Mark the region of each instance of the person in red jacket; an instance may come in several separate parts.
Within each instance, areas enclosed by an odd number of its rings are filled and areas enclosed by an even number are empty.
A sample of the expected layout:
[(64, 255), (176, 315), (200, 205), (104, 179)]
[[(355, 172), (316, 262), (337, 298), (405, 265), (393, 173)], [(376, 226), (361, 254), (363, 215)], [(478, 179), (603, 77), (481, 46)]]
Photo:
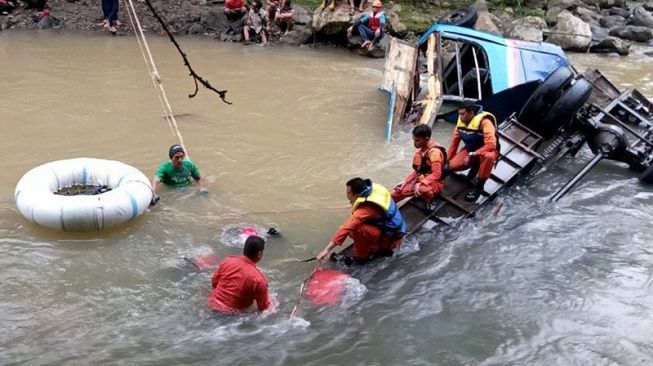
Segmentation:
[(224, 4), (224, 12), (225, 16), (229, 21), (233, 22), (238, 20), (242, 18), (246, 15), (247, 11), (245, 3), (245, 0), (226, 0)]
[(255, 302), (259, 312), (274, 308), (268, 297), (268, 282), (266, 277), (255, 264), (262, 259), (264, 248), (264, 240), (258, 236), (250, 236), (245, 242), (242, 256), (228, 256), (221, 261), (212, 277), (211, 282), (213, 289), (207, 300), (209, 306), (215, 311), (223, 313), (234, 313), (248, 310)]
[[(448, 152), (449, 158), (449, 169), (454, 172), (470, 168), (467, 178), (471, 180), (477, 175), (478, 180), (474, 189), (465, 196), (465, 201), (476, 201), (482, 194), (486, 180), (490, 177), (492, 170), (499, 155), (499, 147), (496, 127), (497, 123), (495, 116), (488, 112), (481, 111), (479, 105), (466, 102), (458, 109), (459, 117), (453, 134)], [(459, 144), (462, 139), (465, 147), (458, 152)]]
[(444, 186), (443, 167), (446, 161), (446, 153), (443, 147), (431, 139), (432, 132), (430, 126), (422, 124), (415, 127), (412, 132), (414, 147), (418, 149), (413, 158), (413, 171), (405, 178), (403, 182), (394, 187), (391, 193), (394, 200), (398, 203), (403, 199), (414, 196), (422, 197), (428, 205), (431, 203), (434, 197), (438, 195), (442, 190)]

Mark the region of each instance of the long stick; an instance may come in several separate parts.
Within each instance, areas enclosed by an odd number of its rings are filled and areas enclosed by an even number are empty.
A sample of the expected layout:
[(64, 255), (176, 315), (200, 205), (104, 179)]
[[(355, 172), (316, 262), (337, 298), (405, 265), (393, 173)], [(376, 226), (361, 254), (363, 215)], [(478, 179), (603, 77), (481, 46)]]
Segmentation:
[(295, 305), (291, 313), (288, 321), (292, 320), (297, 310), (303, 296), (304, 290), (306, 284), (319, 269), (321, 266), (321, 262), (318, 262), (318, 263), (314, 269), (310, 274), (301, 284), (299, 294)]
[(175, 46), (179, 52), (184, 62), (184, 65), (189, 69), (190, 73), (189, 75), (193, 77), (195, 84), (195, 93), (189, 94), (189, 98), (192, 98), (196, 96), (198, 92), (198, 81), (206, 88), (215, 92), (218, 94), (224, 103), (231, 105), (232, 103), (226, 100), (226, 96), (227, 90), (218, 90), (213, 87), (207, 80), (205, 80), (194, 71), (189, 62), (185, 54), (182, 50), (174, 37), (161, 17), (157, 13), (149, 0), (145, 0), (145, 2), (148, 7), (169, 37), (171, 41)]

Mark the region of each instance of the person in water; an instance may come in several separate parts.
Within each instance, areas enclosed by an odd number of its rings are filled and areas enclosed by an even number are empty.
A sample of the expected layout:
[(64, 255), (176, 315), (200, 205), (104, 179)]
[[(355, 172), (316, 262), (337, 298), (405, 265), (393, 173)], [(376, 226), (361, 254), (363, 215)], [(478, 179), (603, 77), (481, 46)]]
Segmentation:
[(377, 46), (384, 35), (387, 21), (387, 17), (385, 13), (382, 9), (383, 6), (381, 0), (374, 0), (372, 4), (372, 11), (371, 15), (366, 14), (361, 17), (351, 26), (347, 30), (348, 35), (351, 35), (353, 28), (357, 29), (361, 38), (364, 42), (362, 43), (361, 48), (367, 47), (370, 52)]
[[(481, 111), (481, 106), (466, 101), (458, 109), (459, 117), (453, 134), (448, 152), (449, 160), (449, 170), (456, 171), (470, 169), (467, 176), (470, 181), (476, 176), (478, 179), (474, 189), (465, 196), (465, 201), (476, 201), (483, 192), (486, 180), (490, 177), (492, 170), (499, 155), (499, 148), (496, 125), (496, 117), (490, 113)], [(462, 139), (464, 146), (462, 150), (458, 151), (459, 144)]]
[(268, 282), (266, 277), (256, 265), (262, 259), (265, 243), (262, 237), (256, 236), (249, 236), (245, 243), (242, 256), (228, 256), (221, 261), (211, 279), (212, 291), (208, 297), (207, 301), (212, 310), (224, 313), (233, 313), (246, 311), (256, 303), (256, 307), (259, 312), (274, 309), (274, 304), (269, 300), (268, 291)]
[(406, 227), (400, 212), (387, 189), (381, 185), (372, 183), (369, 179), (364, 180), (358, 177), (350, 180), (346, 183), (346, 195), (352, 206), (352, 214), (337, 230), (328, 244), (316, 257), (321, 261), (337, 246), (341, 246), (348, 236), (353, 239), (353, 261), (362, 264), (377, 257), (391, 256), (394, 250), (400, 246), (401, 239), (406, 232)]
[(175, 187), (181, 187), (189, 185), (194, 180), (199, 184), (200, 193), (204, 196), (208, 195), (204, 180), (198, 168), (191, 160), (185, 159), (185, 151), (181, 145), (176, 144), (169, 147), (169, 156), (170, 160), (162, 163), (156, 171), (152, 180), (152, 185), (154, 193), (152, 204), (156, 204), (159, 200), (158, 191), (158, 187), (161, 183)]
[(432, 133), (431, 128), (427, 125), (422, 124), (413, 128), (412, 134), (414, 147), (418, 149), (414, 155), (412, 164), (413, 170), (402, 182), (393, 188), (392, 193), (392, 197), (397, 203), (408, 197), (416, 196), (424, 199), (427, 204), (430, 204), (434, 198), (441, 192), (444, 186), (444, 181), (443, 168), (446, 161), (446, 150), (431, 138)]

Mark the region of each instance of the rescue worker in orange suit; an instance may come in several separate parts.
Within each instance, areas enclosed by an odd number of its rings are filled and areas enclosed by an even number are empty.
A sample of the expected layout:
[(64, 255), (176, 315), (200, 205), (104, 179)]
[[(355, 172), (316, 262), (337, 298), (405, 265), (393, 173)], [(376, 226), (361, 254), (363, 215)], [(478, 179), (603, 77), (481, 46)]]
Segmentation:
[(246, 239), (242, 256), (228, 256), (221, 261), (211, 280), (213, 290), (207, 300), (209, 306), (215, 311), (223, 313), (233, 313), (247, 311), (256, 303), (257, 311), (273, 310), (275, 306), (268, 298), (268, 282), (266, 277), (255, 264), (262, 259), (264, 248), (264, 241), (261, 237), (252, 235)]
[(442, 190), (444, 186), (443, 167), (446, 161), (446, 153), (444, 148), (436, 142), (430, 139), (432, 132), (430, 127), (422, 124), (415, 127), (412, 132), (414, 147), (418, 149), (413, 158), (413, 171), (405, 178), (403, 182), (394, 187), (392, 191), (392, 197), (396, 203), (408, 197), (416, 196), (421, 197), (426, 201), (427, 205), (431, 203), (434, 197), (438, 195)]
[[(475, 201), (479, 198), (483, 191), (486, 180), (490, 177), (492, 170), (499, 155), (499, 149), (496, 126), (496, 117), (490, 113), (480, 111), (480, 106), (470, 103), (464, 103), (458, 110), (459, 117), (453, 134), (448, 152), (449, 158), (449, 170), (456, 171), (470, 169), (467, 177), (471, 181), (476, 175), (478, 179), (474, 189), (465, 196), (465, 201)], [(458, 152), (459, 144), (462, 139), (465, 147)]]
[(339, 227), (328, 244), (316, 257), (320, 262), (337, 246), (341, 246), (348, 236), (353, 239), (353, 258), (345, 258), (345, 263), (352, 262), (363, 264), (377, 257), (391, 256), (394, 250), (399, 247), (401, 239), (406, 232), (406, 227), (400, 212), (387, 189), (381, 185), (372, 183), (370, 179), (354, 178), (346, 182), (346, 195), (352, 206), (352, 215)]

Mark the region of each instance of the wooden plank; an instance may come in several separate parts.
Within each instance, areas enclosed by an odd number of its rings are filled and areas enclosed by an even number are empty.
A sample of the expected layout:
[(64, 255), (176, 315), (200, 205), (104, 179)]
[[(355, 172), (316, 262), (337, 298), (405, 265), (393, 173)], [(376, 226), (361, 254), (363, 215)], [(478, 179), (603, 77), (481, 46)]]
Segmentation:
[(417, 48), (413, 44), (391, 37), (389, 47), (386, 56), (383, 76), (382, 80), (381, 89), (391, 93), (394, 84), (396, 86), (398, 95), (407, 99), (412, 91), (412, 85), (417, 59)]
[(434, 116), (438, 111), (442, 101), (441, 96), (441, 87), (439, 73), (439, 66), (437, 72), (435, 69), (435, 63), (439, 58), (436, 50), (439, 50), (439, 39), (433, 32), (429, 37), (427, 47), (427, 72), (428, 94), (425, 100), (425, 106), (419, 121), (420, 124), (431, 124)]

